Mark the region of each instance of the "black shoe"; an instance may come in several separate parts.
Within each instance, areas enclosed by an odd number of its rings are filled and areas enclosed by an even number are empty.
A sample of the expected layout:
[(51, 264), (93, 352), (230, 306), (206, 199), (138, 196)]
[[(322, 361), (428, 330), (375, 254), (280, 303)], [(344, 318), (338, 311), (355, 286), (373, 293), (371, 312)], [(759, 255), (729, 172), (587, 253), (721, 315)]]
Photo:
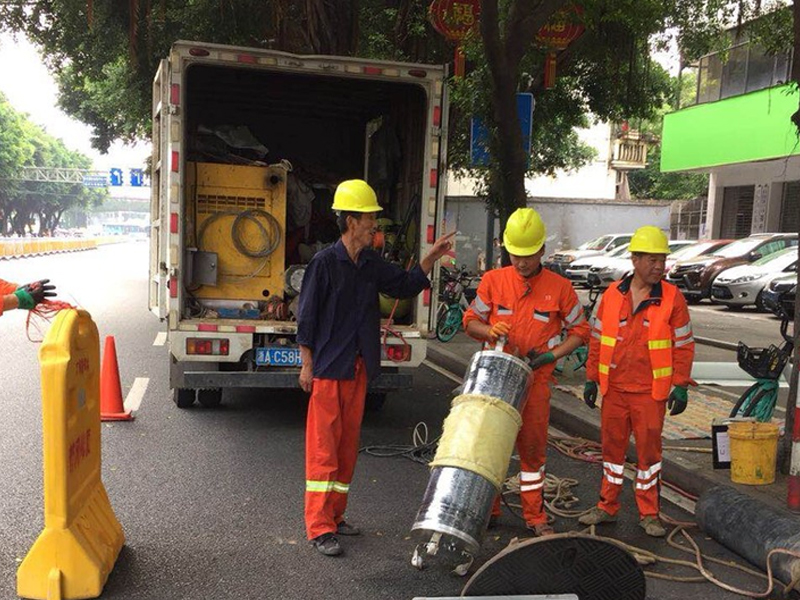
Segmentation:
[(337, 534), (347, 536), (357, 536), (361, 534), (360, 529), (356, 527), (351, 525), (344, 521), (342, 521), (337, 524)]
[(343, 550), (339, 543), (338, 538), (332, 533), (325, 533), (311, 540), (312, 545), (322, 554), (328, 556), (336, 556), (342, 554)]

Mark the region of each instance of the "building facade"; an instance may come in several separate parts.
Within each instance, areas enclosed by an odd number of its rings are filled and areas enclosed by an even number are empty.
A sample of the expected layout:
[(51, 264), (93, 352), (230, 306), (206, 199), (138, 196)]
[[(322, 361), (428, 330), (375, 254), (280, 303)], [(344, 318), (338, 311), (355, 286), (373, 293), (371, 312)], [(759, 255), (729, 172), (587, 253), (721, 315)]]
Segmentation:
[(694, 104), (665, 116), (662, 135), (661, 168), (662, 172), (706, 172), (710, 174), (706, 220), (700, 229), (701, 237), (722, 238), (742, 238), (754, 233), (775, 232), (797, 232), (800, 219), (800, 137), (790, 118), (800, 105), (800, 94), (788, 83), (791, 66), (790, 52), (770, 56), (757, 45), (746, 40), (735, 44), (725, 52), (704, 56), (697, 63), (697, 82)]

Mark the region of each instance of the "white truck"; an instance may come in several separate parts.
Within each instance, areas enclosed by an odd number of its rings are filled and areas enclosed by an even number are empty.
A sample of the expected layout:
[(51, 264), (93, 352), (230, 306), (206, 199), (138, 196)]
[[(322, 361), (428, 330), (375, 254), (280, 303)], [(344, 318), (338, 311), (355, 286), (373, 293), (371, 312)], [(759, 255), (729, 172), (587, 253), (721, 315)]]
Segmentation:
[[(335, 186), (345, 179), (364, 178), (376, 189), (383, 208), (379, 251), (386, 259), (408, 267), (430, 248), (442, 223), (447, 107), (444, 67), (331, 56), (300, 56), (269, 50), (178, 40), (160, 65), (153, 86), (152, 177), (149, 303), (151, 311), (167, 324), (171, 386), (177, 407), (218, 405), (224, 388), (298, 388), (299, 358), (294, 317), (304, 266), (316, 252), (337, 240), (339, 234), (330, 207)], [(435, 298), (429, 289), (414, 300), (397, 302), (382, 296), (383, 319), (382, 372), (370, 385), (368, 401), (379, 408), (389, 391), (410, 387), (411, 372), (400, 367), (416, 367), (424, 360)]]

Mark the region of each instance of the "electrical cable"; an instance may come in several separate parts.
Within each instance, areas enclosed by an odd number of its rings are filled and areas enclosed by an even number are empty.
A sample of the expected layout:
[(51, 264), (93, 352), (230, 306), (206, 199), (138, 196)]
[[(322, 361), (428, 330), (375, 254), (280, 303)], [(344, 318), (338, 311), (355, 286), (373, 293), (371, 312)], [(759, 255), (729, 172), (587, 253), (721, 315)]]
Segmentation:
[(426, 466), (433, 460), (436, 450), (437, 443), (441, 436), (437, 436), (434, 440), (428, 441), (428, 430), (427, 426), (424, 422), (420, 422), (415, 427), (412, 434), (412, 445), (372, 445), (362, 447), (359, 451), (372, 456), (381, 458), (402, 457)]

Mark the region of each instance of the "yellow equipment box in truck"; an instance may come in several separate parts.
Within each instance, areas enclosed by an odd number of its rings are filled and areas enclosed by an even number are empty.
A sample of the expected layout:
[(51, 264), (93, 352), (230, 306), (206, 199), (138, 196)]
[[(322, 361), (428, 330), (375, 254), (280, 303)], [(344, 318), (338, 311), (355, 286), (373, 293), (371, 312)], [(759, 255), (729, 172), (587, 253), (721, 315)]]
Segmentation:
[[(383, 258), (408, 268), (431, 247), (443, 218), (443, 186), (439, 185), (445, 162), (447, 108), (444, 67), (331, 56), (299, 56), (275, 51), (179, 41), (160, 65), (153, 86), (153, 142), (149, 306), (166, 324), (171, 363), (170, 382), (175, 403), (183, 409), (197, 401), (208, 407), (220, 404), (223, 388), (298, 388), (300, 354), (297, 346), (295, 317), (305, 266), (316, 253), (340, 237), (330, 206), (336, 185), (345, 179), (366, 179), (377, 192), (382, 207), (377, 250)], [(387, 392), (412, 386), (408, 367), (418, 366), (424, 359), (434, 300), (428, 291), (413, 300), (400, 302), (381, 296), (383, 370), (370, 387), (368, 401), (379, 408)]]

